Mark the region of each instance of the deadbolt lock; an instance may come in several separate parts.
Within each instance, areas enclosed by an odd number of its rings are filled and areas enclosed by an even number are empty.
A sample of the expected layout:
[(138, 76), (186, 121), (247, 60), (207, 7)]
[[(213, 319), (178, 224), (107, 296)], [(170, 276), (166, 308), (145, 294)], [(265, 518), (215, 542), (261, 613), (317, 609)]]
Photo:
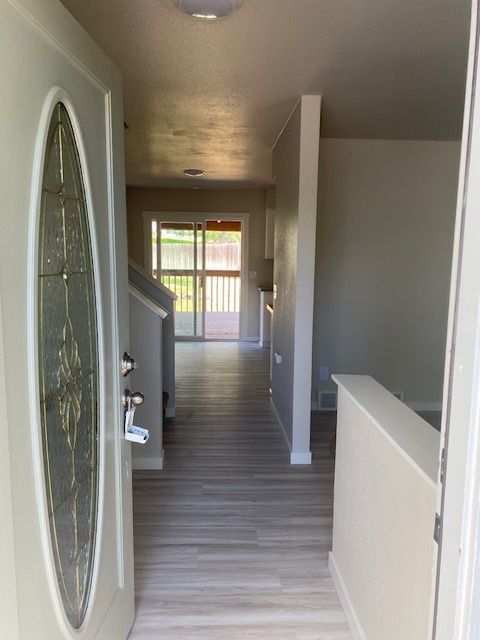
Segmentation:
[(134, 359), (126, 352), (124, 352), (121, 363), (121, 374), (125, 377), (135, 369), (138, 367)]

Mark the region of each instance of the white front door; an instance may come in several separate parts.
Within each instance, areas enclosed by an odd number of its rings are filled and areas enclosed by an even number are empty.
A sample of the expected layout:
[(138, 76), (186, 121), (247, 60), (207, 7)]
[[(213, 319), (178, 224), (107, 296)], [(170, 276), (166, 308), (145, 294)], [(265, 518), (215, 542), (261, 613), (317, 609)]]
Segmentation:
[(0, 0), (0, 75), (2, 91), (0, 103), (0, 217), (0, 371), (1, 433), (0, 477), (2, 484), (0, 551), (0, 637), (10, 640), (126, 639), (133, 620), (133, 560), (130, 451), (122, 436), (122, 381), (120, 369), (121, 353), (128, 347), (127, 266), (124, 190), (122, 93), (119, 73), (57, 0)]

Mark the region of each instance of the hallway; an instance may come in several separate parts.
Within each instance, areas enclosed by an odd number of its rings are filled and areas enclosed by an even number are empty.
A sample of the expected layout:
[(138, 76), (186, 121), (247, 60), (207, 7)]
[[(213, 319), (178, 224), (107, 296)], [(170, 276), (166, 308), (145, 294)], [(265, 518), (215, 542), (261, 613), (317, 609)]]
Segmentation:
[(333, 467), (327, 437), (314, 436), (314, 465), (303, 467), (289, 466), (286, 444), (274, 417), (268, 397), (268, 352), (252, 344), (226, 343), (177, 343), (177, 417), (165, 435), (165, 471), (134, 473), (134, 503), (136, 598), (137, 618), (129, 640), (350, 640), (351, 635), (327, 568), (327, 559), (331, 544)]

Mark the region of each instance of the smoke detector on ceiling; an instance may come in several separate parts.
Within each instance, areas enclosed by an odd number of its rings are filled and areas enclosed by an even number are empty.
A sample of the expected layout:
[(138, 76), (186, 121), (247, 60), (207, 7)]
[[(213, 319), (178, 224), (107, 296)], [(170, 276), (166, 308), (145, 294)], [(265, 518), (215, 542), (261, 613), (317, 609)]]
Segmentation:
[(173, 4), (182, 12), (198, 19), (213, 20), (225, 17), (232, 14), (243, 4), (243, 0), (172, 0)]

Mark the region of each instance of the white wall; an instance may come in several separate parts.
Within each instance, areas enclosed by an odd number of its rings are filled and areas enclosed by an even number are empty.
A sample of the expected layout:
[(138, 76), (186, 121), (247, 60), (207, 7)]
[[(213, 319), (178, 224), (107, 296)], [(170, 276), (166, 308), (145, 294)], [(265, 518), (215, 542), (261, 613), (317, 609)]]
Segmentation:
[[(160, 282), (144, 272), (139, 265), (130, 259), (128, 269), (129, 283), (139, 290), (148, 298), (168, 313), (167, 317), (162, 320), (162, 334), (161, 357), (163, 391), (168, 394), (168, 400), (166, 408), (166, 417), (175, 417), (176, 398), (175, 377), (175, 342), (174, 309), (175, 294)], [(140, 347), (144, 349), (144, 343)]]
[(427, 640), (431, 609), (435, 552), (433, 534), (440, 435), (416, 414), (395, 398), (369, 376), (339, 376), (339, 402), (335, 472), (333, 541), (330, 569), (355, 638), (369, 640)]
[(329, 366), (332, 372), (370, 374), (391, 390), (404, 391), (406, 401), (425, 409), (438, 407), (441, 400), (449, 286), (459, 153), (459, 143), (442, 142), (323, 139), (320, 144), (319, 182), (314, 327), (313, 389), (332, 389), (332, 383), (319, 381), (319, 366)]
[(132, 469), (154, 469), (159, 470), (163, 468), (163, 419), (162, 415), (163, 393), (162, 340), (162, 320), (153, 309), (154, 305), (148, 306), (130, 292), (129, 300), (130, 304), (129, 314), (130, 318), (130, 350), (138, 367), (125, 378), (125, 386), (133, 392), (137, 390), (145, 394), (145, 402), (135, 410), (134, 425), (147, 428), (150, 434), (149, 440), (144, 444), (132, 443)]
[(152, 211), (215, 213), (249, 213), (249, 250), (248, 271), (256, 271), (257, 280), (248, 280), (247, 302), (248, 314), (246, 329), (247, 338), (259, 338), (259, 293), (256, 287), (261, 284), (271, 285), (273, 276), (273, 261), (265, 259), (265, 211), (267, 191), (263, 189), (203, 189), (199, 190), (185, 189), (163, 189), (127, 187), (127, 205), (129, 256), (141, 266), (145, 267), (142, 211)]
[(277, 142), (273, 152), (273, 170), (276, 182), (275, 247), (274, 270), (274, 308), (272, 328), (272, 349), (283, 357), (282, 364), (276, 364), (274, 359), (272, 370), (272, 400), (291, 449), (291, 461), (295, 463), (308, 463), (310, 459), (310, 406), (311, 384), (312, 331), (316, 217), (317, 201), (318, 155), (321, 98), (317, 96), (302, 96)]

